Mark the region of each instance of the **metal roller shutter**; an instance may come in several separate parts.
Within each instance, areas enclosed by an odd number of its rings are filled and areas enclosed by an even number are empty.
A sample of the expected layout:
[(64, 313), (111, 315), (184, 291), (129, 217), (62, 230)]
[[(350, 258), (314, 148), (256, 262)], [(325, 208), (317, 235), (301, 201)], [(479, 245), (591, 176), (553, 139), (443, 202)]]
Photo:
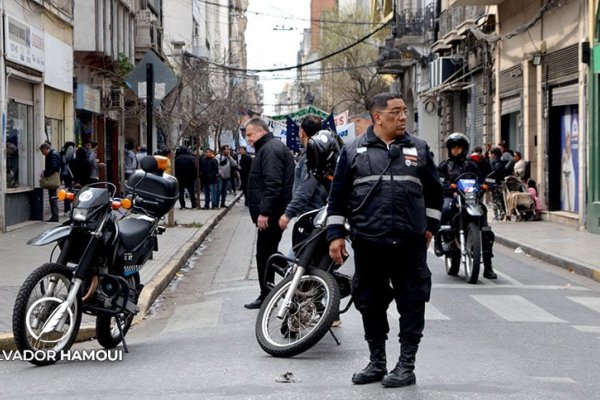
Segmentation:
[(504, 115), (516, 112), (519, 112), (521, 109), (521, 98), (518, 94), (517, 96), (513, 96), (502, 99), (501, 100), (501, 115)]
[(578, 84), (576, 83), (571, 85), (556, 87), (551, 88), (551, 94), (552, 98), (551, 103), (552, 106), (562, 106), (578, 104), (579, 102), (579, 97)]

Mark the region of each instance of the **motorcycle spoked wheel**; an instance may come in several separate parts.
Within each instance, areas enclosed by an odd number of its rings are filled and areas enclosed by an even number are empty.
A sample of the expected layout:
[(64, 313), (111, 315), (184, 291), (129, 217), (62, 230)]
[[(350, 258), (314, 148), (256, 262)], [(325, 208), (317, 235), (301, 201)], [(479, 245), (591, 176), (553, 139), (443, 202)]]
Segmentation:
[(338, 284), (332, 275), (320, 269), (312, 269), (309, 273), (303, 276), (292, 299), (292, 306), (283, 319), (278, 319), (277, 314), (293, 279), (293, 274), (289, 275), (276, 286), (265, 299), (257, 317), (256, 326), (256, 336), (259, 344), (264, 351), (275, 357), (290, 357), (300, 354), (314, 346), (328, 331), (339, 309), (340, 295)]
[(465, 263), (464, 267), (465, 271), (465, 277), (468, 283), (472, 284), (476, 284), (478, 280), (480, 271), (482, 251), (481, 240), (481, 233), (480, 228), (476, 223), (472, 222), (467, 226), (466, 239), (466, 249), (467, 253), (465, 259)]
[[(111, 349), (117, 347), (122, 340), (115, 316), (109, 315), (99, 315), (96, 319), (96, 334), (99, 344), (106, 349)], [(121, 313), (122, 320), (121, 327), (124, 336), (126, 335), (132, 324), (134, 315), (129, 313)], [(140, 282), (139, 272), (127, 277), (127, 282), (130, 288), (134, 290), (136, 289)], [(135, 301), (136, 305), (138, 300), (136, 297)]]
[[(49, 263), (41, 266), (32, 272), (27, 278), (21, 287), (17, 296), (13, 312), (13, 334), (16, 346), (19, 351), (32, 351), (37, 355), (30, 362), (36, 365), (48, 365), (60, 360), (60, 352), (69, 350), (76, 338), (79, 331), (82, 314), (81, 299), (78, 295), (72, 306), (65, 311), (66, 319), (60, 331), (43, 332), (54, 313), (67, 298), (71, 284), (73, 271), (65, 266), (53, 263)], [(52, 352), (56, 357), (44, 356), (40, 352), (50, 355)]]

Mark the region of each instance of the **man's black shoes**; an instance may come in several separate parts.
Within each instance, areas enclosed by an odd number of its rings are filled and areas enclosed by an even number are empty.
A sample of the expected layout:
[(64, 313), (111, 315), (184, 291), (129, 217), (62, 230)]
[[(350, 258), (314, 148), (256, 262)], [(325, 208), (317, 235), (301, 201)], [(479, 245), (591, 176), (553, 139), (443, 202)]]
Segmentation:
[(45, 221), (46, 222), (59, 222), (58, 218), (51, 218)]
[(259, 309), (261, 306), (263, 302), (263, 299), (259, 297), (260, 298), (258, 298), (252, 302), (244, 305), (245, 308), (248, 309)]

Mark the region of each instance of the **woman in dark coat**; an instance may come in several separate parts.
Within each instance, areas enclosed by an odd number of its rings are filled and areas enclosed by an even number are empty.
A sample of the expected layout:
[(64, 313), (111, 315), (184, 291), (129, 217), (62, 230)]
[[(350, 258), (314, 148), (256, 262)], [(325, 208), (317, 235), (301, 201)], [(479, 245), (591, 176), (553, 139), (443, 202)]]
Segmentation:
[(91, 170), (91, 166), (88, 160), (87, 155), (86, 149), (82, 147), (77, 149), (75, 157), (69, 164), (68, 167), (72, 176), (74, 188), (80, 188), (90, 183)]

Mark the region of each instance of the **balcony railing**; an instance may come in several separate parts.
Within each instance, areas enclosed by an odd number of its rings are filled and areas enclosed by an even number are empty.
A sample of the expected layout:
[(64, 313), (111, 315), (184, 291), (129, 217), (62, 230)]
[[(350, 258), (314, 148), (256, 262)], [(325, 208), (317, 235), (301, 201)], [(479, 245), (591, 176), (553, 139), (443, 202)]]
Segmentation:
[(441, 12), (439, 27), (439, 37), (443, 37), (448, 33), (464, 22), (470, 20), (476, 20), (486, 13), (486, 6), (453, 6)]

